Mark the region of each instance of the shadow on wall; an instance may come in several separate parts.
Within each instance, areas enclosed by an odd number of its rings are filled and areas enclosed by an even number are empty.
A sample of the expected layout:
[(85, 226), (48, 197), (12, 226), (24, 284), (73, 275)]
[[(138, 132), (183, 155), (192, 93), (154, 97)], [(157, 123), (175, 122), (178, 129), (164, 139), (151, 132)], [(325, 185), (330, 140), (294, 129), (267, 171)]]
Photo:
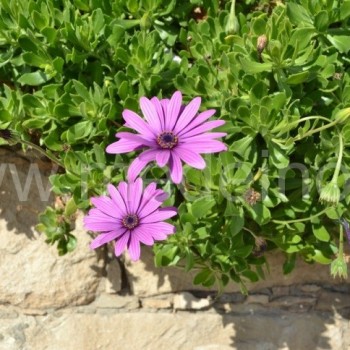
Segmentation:
[(7, 225), (7, 230), (12, 231), (13, 229), (16, 234), (21, 233), (25, 233), (28, 238), (33, 239), (34, 235), (33, 226), (37, 224), (37, 220), (38, 214), (45, 210), (46, 206), (53, 202), (53, 196), (50, 192), (50, 186), (48, 177), (53, 170), (50, 162), (43, 161), (41, 158), (35, 158), (35, 155), (30, 153), (27, 154), (17, 153), (2, 146), (0, 148), (0, 218), (6, 219)]
[[(347, 349), (345, 343), (345, 332), (349, 332), (348, 327), (350, 316), (350, 284), (332, 278), (329, 273), (329, 266), (310, 265), (298, 260), (294, 273), (284, 277), (282, 272), (283, 256), (273, 255), (268, 257), (270, 264), (270, 274), (266, 280), (250, 286), (250, 294), (246, 297), (241, 295), (237, 286), (229, 286), (222, 297), (218, 298), (213, 305), (214, 310), (221, 315), (224, 328), (229, 327), (232, 341), (230, 345), (232, 349), (243, 350), (273, 350), (286, 349), (290, 350), (337, 349)], [(134, 263), (125, 258), (125, 265), (131, 294), (144, 297), (166, 293), (188, 291), (192, 294), (183, 293), (184, 300), (189, 295), (188, 303), (184, 302), (184, 309), (201, 312), (198, 308), (193, 307), (193, 296), (197, 297), (196, 303), (200, 306), (202, 298), (208, 298), (212, 300), (215, 296), (215, 289), (209, 290), (192, 285), (192, 277), (179, 269), (171, 268), (155, 268), (151, 248), (142, 247), (141, 261)], [(197, 348), (207, 350), (205, 346)], [(209, 308), (204, 307), (203, 312)]]

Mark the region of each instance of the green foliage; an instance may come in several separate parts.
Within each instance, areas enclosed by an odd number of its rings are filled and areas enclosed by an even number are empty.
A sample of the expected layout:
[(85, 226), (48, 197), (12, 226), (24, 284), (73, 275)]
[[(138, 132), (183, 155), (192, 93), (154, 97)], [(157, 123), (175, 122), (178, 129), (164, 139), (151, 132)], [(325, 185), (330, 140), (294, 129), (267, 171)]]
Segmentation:
[[(226, 153), (206, 156), (207, 168), (203, 171), (186, 168), (184, 186), (179, 189), (167, 182), (164, 189), (172, 193), (167, 203), (179, 207), (177, 233), (154, 247), (157, 266), (180, 265), (187, 271), (193, 268), (200, 268), (193, 283), (210, 286), (218, 282), (221, 289), (231, 280), (241, 285), (244, 292), (244, 283), (264, 278), (265, 250), (279, 249), (287, 255), (283, 269), (286, 274), (293, 270), (297, 254), (309, 262), (330, 263), (338, 251), (336, 237), (339, 216), (349, 217), (348, 207), (350, 200), (348, 193), (350, 132), (348, 120), (350, 103), (349, 44), (350, 0), (330, 0), (325, 1), (293, 0), (284, 2), (254, 1), (237, 1), (235, 12), (231, 12), (231, 1), (131, 0), (74, 0), (0, 0), (0, 129), (7, 128), (17, 132), (24, 141), (36, 143), (58, 160), (64, 169), (50, 178), (55, 194), (71, 197), (64, 208), (49, 208), (41, 215), (38, 229), (46, 234), (49, 243), (58, 242), (59, 254), (73, 250), (77, 240), (70, 234), (70, 221), (77, 209), (88, 210), (90, 195), (102, 195), (108, 182), (116, 183), (125, 178), (125, 171), (134, 155), (111, 156), (105, 154), (105, 147), (115, 140), (114, 135), (123, 123), (121, 112), (125, 107), (138, 112), (138, 101), (141, 96), (169, 97), (175, 89), (181, 90), (188, 101), (197, 95), (202, 97), (203, 109), (213, 108), (217, 110), (216, 117), (228, 121), (220, 130), (229, 133), (225, 140), (229, 149)], [(319, 190), (330, 181), (341, 153), (342, 172), (334, 180), (344, 193), (334, 208), (326, 209), (327, 205), (319, 202)], [(154, 167), (146, 176), (165, 179), (165, 171)], [(261, 198), (255, 202), (247, 199), (247, 193), (253, 189)], [(257, 51), (257, 45), (263, 34), (267, 41)], [(259, 250), (259, 238), (266, 240), (266, 248)], [(341, 148), (340, 137), (346, 145)]]

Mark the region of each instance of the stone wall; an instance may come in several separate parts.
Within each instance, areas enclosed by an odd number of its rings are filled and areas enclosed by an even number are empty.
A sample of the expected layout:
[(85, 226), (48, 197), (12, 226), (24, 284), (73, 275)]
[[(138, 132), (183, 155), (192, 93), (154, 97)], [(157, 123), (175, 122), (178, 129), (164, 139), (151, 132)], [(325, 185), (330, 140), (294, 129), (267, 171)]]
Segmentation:
[[(58, 257), (56, 248), (46, 245), (44, 237), (35, 232), (36, 215), (54, 198), (39, 198), (38, 181), (45, 189), (51, 169), (49, 164), (28, 155), (20, 156), (5, 149), (0, 148), (0, 316), (0, 350), (57, 350), (136, 349), (224, 350), (228, 349), (249, 350), (289, 349), (293, 350), (334, 349), (350, 349), (350, 283), (330, 279), (328, 266), (308, 265), (298, 260), (296, 269), (290, 276), (283, 276), (281, 269), (283, 256), (269, 255), (270, 273), (265, 280), (250, 286), (250, 295), (244, 296), (239, 293), (237, 286), (231, 285), (220, 298), (211, 290), (194, 287), (191, 283), (192, 276), (174, 268), (154, 269), (152, 253), (149, 249), (143, 248), (141, 262), (133, 263), (126, 259), (116, 260), (106, 247), (96, 252), (88, 249), (91, 236), (83, 230), (81, 216), (77, 219), (75, 234), (78, 238), (78, 247), (74, 252), (62, 257)], [(41, 176), (28, 183), (28, 177), (34, 164), (38, 164)], [(22, 196), (20, 201), (18, 197), (19, 184)], [(24, 191), (27, 180), (28, 194)]]

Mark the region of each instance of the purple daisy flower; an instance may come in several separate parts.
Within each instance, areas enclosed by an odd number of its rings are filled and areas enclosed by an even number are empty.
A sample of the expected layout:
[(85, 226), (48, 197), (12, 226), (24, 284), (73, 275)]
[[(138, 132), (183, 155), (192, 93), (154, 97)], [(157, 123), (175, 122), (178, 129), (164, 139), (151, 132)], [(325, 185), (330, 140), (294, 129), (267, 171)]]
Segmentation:
[(169, 165), (171, 178), (174, 183), (181, 183), (183, 175), (182, 161), (191, 166), (198, 169), (203, 169), (206, 165), (204, 160), (200, 154), (219, 152), (228, 149), (222, 142), (214, 139), (226, 136), (226, 133), (219, 132), (207, 133), (212, 129), (226, 124), (224, 120), (206, 121), (216, 112), (212, 108), (197, 115), (201, 102), (201, 97), (196, 97), (186, 106), (182, 106), (182, 92), (176, 91), (170, 99), (159, 99), (154, 96), (151, 100), (141, 96), (140, 103), (141, 110), (146, 120), (130, 110), (123, 110), (123, 117), (126, 122), (125, 126), (135, 129), (138, 133), (120, 132), (115, 135), (119, 140), (106, 148), (107, 153), (117, 154), (126, 153), (147, 147), (131, 164), (128, 171), (128, 180), (133, 181), (150, 161), (155, 161), (161, 167)]
[(139, 177), (135, 182), (131, 183), (121, 182), (117, 188), (110, 184), (108, 186), (109, 196), (92, 197), (91, 200), (95, 207), (89, 211), (88, 215), (84, 219), (85, 228), (92, 231), (97, 231), (102, 232), (90, 244), (91, 249), (97, 248), (111, 241), (115, 241), (115, 255), (120, 256), (126, 248), (128, 249), (130, 257), (134, 261), (138, 260), (140, 256), (140, 243), (147, 245), (153, 245), (155, 240), (162, 240), (166, 239), (168, 235), (175, 232), (175, 226), (163, 221), (172, 217), (177, 214), (176, 208), (171, 207), (159, 208), (163, 202), (167, 197), (167, 193), (157, 188), (155, 183), (149, 184), (143, 192), (143, 182)]

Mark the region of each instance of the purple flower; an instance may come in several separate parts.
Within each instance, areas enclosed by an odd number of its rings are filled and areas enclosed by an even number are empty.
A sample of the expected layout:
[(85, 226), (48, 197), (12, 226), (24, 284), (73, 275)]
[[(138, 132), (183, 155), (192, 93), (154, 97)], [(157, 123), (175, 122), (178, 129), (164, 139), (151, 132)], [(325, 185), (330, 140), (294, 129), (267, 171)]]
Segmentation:
[(344, 229), (347, 236), (347, 238), (350, 245), (350, 227), (349, 222), (342, 218), (343, 219), (340, 219), (341, 224), (342, 224)]
[(216, 128), (224, 124), (224, 120), (207, 121), (216, 111), (212, 109), (197, 114), (201, 101), (201, 97), (196, 97), (186, 106), (182, 106), (182, 92), (176, 91), (170, 99), (159, 100), (156, 96), (150, 100), (145, 97), (140, 98), (141, 110), (146, 120), (130, 110), (124, 110), (123, 117), (126, 122), (125, 126), (135, 130), (139, 133), (121, 132), (115, 134), (120, 140), (108, 146), (106, 151), (113, 154), (126, 153), (147, 147), (131, 164), (128, 171), (128, 180), (132, 182), (149, 162), (154, 161), (161, 167), (169, 165), (171, 178), (174, 183), (181, 183), (183, 175), (182, 161), (195, 168), (202, 169), (207, 165), (200, 154), (219, 152), (227, 150), (226, 146), (215, 138), (225, 137), (226, 133), (218, 132), (208, 133), (211, 129)]
[(110, 184), (108, 186), (109, 196), (92, 197), (91, 200), (95, 207), (89, 211), (88, 215), (84, 219), (85, 228), (92, 231), (97, 231), (102, 232), (90, 244), (91, 249), (97, 248), (111, 241), (115, 241), (115, 255), (120, 256), (127, 247), (130, 256), (133, 261), (139, 260), (140, 255), (140, 243), (147, 245), (153, 245), (155, 240), (162, 240), (166, 239), (168, 235), (175, 232), (175, 227), (172, 225), (163, 221), (172, 217), (177, 214), (176, 208), (171, 207), (159, 208), (168, 195), (165, 192), (157, 188), (155, 183), (149, 184), (143, 192), (143, 182), (139, 177), (135, 182), (131, 183), (121, 182), (117, 188)]

